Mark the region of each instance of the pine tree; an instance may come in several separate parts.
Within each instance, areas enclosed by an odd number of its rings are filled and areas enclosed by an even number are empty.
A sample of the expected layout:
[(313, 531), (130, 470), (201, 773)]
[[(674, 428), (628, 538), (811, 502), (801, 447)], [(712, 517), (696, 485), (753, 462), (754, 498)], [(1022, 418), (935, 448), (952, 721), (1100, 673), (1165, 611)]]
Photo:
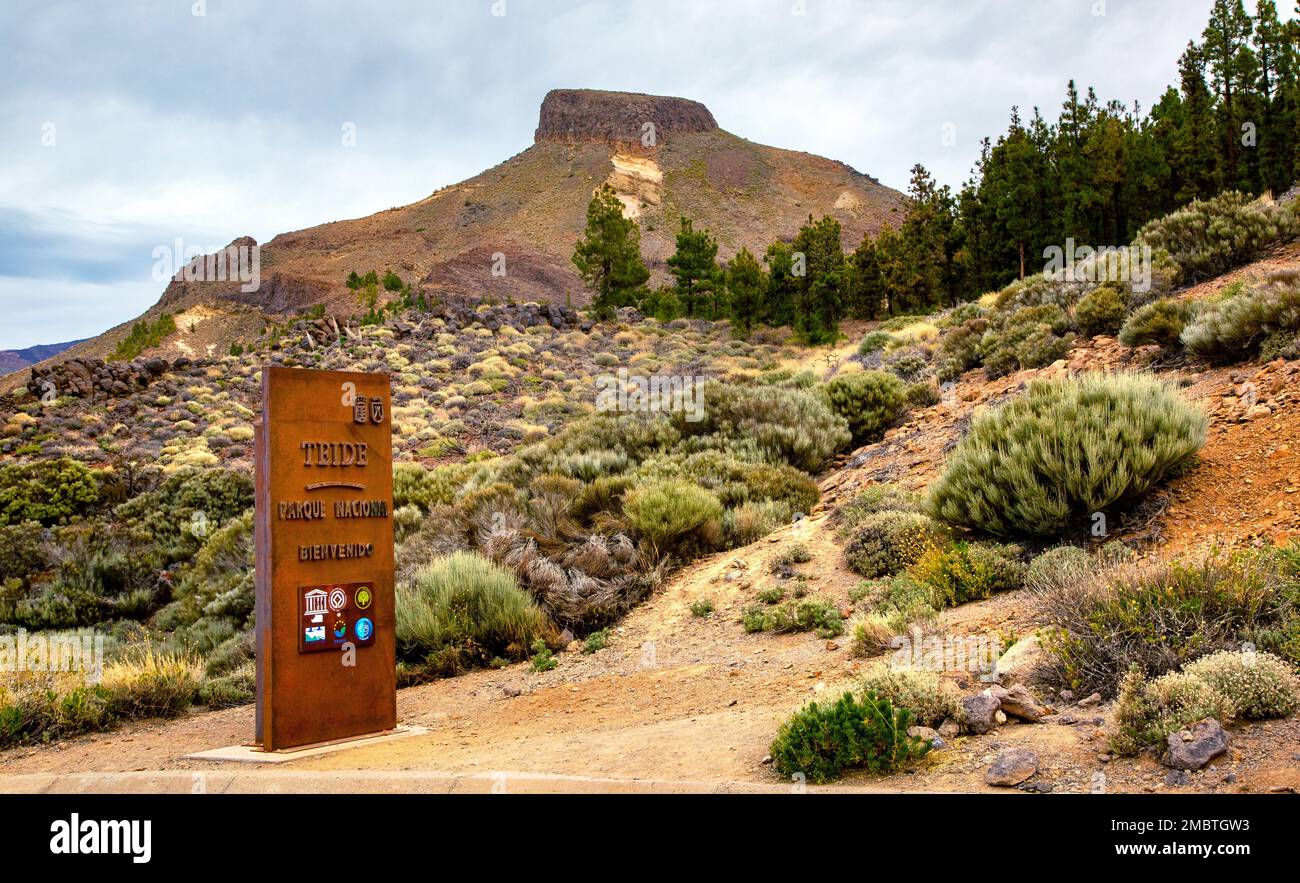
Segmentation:
[(609, 319), (617, 308), (634, 303), (650, 274), (640, 254), (640, 230), (635, 222), (624, 217), (621, 204), (612, 188), (606, 184), (597, 190), (588, 206), (586, 226), (583, 237), (578, 240), (572, 258), (580, 276), (594, 295), (591, 307), (598, 319)]
[(843, 316), (847, 276), (839, 222), (828, 215), (814, 222), (810, 214), (807, 222), (800, 230), (794, 241), (794, 255), (804, 255), (805, 272), (801, 278), (796, 272), (797, 283), (794, 322), (796, 332), (804, 342), (815, 345), (837, 339), (839, 322)]
[(1179, 134), (1174, 163), (1180, 171), (1179, 176), (1184, 183), (1184, 189), (1177, 194), (1178, 202), (1185, 203), (1195, 199), (1212, 197), (1219, 191), (1220, 178), (1216, 153), (1217, 129), (1213, 106), (1213, 97), (1205, 81), (1205, 55), (1194, 43), (1190, 43), (1179, 61), (1180, 79), (1184, 110), (1182, 130)]
[(768, 266), (768, 281), (764, 308), (762, 312), (762, 321), (775, 327), (791, 325), (794, 320), (796, 295), (799, 288), (799, 280), (794, 274), (794, 248), (788, 243), (778, 241), (771, 244), (766, 251), (765, 260)]
[(875, 243), (868, 234), (863, 239), (850, 260), (850, 300), (847, 312), (856, 319), (878, 319), (882, 314), (887, 297), (884, 278), (881, 268), (879, 254)]
[(1258, 65), (1250, 42), (1254, 23), (1241, 0), (1215, 0), (1203, 38), (1203, 50), (1219, 105), (1220, 168), (1225, 185), (1246, 190), (1251, 188), (1249, 162), (1244, 160), (1241, 142), (1243, 123), (1249, 122), (1252, 99), (1251, 89), (1257, 74)]
[(738, 332), (747, 336), (753, 327), (761, 319), (766, 291), (766, 276), (760, 263), (747, 248), (742, 248), (733, 258), (728, 265), (725, 276), (732, 322)]
[[(695, 317), (699, 298), (712, 291), (717, 295), (721, 288), (718, 284), (717, 243), (706, 231), (695, 231), (691, 220), (683, 216), (680, 220), (680, 228), (676, 238), (676, 252), (666, 262), (676, 282), (677, 293), (688, 317)], [(715, 303), (711, 312), (715, 318), (719, 313), (720, 303)]]

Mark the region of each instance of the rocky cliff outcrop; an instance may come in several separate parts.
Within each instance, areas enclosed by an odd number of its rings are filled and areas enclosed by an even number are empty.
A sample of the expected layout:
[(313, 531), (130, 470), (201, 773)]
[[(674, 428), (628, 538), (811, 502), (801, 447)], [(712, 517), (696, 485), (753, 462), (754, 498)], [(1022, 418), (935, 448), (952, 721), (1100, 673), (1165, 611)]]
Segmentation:
[(109, 396), (123, 396), (147, 386), (154, 380), (173, 370), (182, 372), (192, 364), (190, 359), (183, 357), (174, 361), (154, 357), (128, 362), (109, 362), (99, 359), (73, 358), (48, 367), (33, 366), (27, 389), (30, 394), (39, 398), (50, 395), (61, 396), (88, 397), (97, 394)]
[(576, 90), (560, 89), (549, 92), (542, 103), (535, 141), (594, 141), (625, 145), (653, 146), (676, 133), (713, 131), (719, 126), (710, 112), (703, 104), (682, 98), (593, 90)]

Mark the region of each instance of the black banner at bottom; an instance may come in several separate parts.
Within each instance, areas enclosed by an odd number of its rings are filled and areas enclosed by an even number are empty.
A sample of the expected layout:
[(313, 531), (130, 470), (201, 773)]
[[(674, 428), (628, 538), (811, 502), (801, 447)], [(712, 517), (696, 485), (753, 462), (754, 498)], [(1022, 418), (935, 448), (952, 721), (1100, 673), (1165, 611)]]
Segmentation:
[(1256, 858), (1277, 862), (1294, 854), (1296, 802), (1285, 795), (879, 795), (810, 793), (785, 795), (608, 796), (416, 795), (11, 795), (0, 798), (4, 821), (0, 838), (10, 873), (34, 863), (51, 868), (105, 868), (131, 876), (156, 869), (195, 870), (217, 857), (227, 873), (243, 869), (327, 872), (337, 863), (376, 870), (390, 862), (467, 861), (499, 875), (513, 864), (533, 873), (566, 855), (586, 867), (619, 867), (633, 861), (637, 870), (727, 867), (753, 862), (805, 867), (868, 847), (881, 857), (924, 863), (928, 872), (967, 867), (972, 859), (988, 860), (988, 869), (1039, 855), (1080, 868), (1121, 863), (1170, 861), (1173, 868), (1195, 861), (1225, 870)]

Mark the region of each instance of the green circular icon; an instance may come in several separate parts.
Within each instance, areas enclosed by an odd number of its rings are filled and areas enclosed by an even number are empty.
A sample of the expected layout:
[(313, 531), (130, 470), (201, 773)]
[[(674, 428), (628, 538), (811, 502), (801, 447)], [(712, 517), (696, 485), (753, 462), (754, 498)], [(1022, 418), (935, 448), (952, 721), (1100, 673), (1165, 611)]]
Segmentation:
[(361, 587), (356, 592), (354, 598), (355, 604), (358, 609), (366, 609), (372, 604), (372, 593), (368, 587)]

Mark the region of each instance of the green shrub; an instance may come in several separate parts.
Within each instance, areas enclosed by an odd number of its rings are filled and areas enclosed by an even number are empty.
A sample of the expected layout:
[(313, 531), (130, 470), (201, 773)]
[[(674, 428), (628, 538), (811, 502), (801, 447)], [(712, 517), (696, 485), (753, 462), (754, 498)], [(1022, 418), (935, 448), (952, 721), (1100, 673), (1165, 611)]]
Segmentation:
[(879, 440), (886, 429), (895, 424), (906, 412), (905, 385), (897, 376), (888, 372), (870, 370), (835, 378), (823, 387), (829, 406), (847, 422), (854, 443), (859, 445)]
[(1039, 273), (1010, 283), (997, 294), (994, 303), (996, 310), (1005, 313), (1011, 313), (1026, 307), (1054, 307), (1064, 310), (1077, 300), (1085, 287), (1084, 283), (1054, 277)]
[(887, 511), (906, 512), (919, 512), (922, 508), (923, 500), (919, 495), (905, 489), (899, 485), (891, 483), (877, 483), (868, 486), (847, 503), (836, 510), (835, 517), (840, 524), (848, 528), (855, 526), (868, 516)]
[(395, 463), (393, 469), (393, 503), (395, 510), (414, 505), (427, 514), (435, 505), (448, 505), (454, 502), (457, 496), (473, 476), (483, 471), (481, 467), (474, 464), (462, 463), (443, 465), (431, 470), (414, 463)]
[(1293, 576), (1287, 576), (1274, 555), (1244, 552), (1188, 561), (1126, 562), (1098, 571), (1085, 568), (1035, 595), (1040, 617), (1050, 625), (1043, 633), (1043, 645), (1049, 655), (1051, 672), (1062, 687), (1111, 695), (1129, 668), (1135, 665), (1144, 676), (1155, 677), (1178, 669), (1201, 656), (1239, 646), (1244, 634), (1283, 623), (1292, 609)]
[(1180, 346), (1180, 338), (1187, 323), (1194, 314), (1195, 308), (1190, 302), (1161, 299), (1140, 307), (1123, 323), (1118, 336), (1119, 341), (1129, 348), (1153, 344), (1168, 348)]
[(609, 627), (596, 631), (587, 636), (583, 645), (582, 652), (588, 655), (593, 654), (606, 647), (610, 638), (610, 632)]
[(862, 339), (858, 350), (859, 354), (865, 356), (885, 349), (894, 339), (893, 335), (883, 331), (871, 331)]
[(253, 666), (249, 665), (237, 671), (206, 680), (199, 686), (197, 697), (199, 703), (210, 708), (226, 708), (249, 704), (256, 699), (255, 676)]
[(1012, 312), (1000, 312), (980, 340), (979, 351), (986, 372), (990, 378), (997, 378), (1018, 370), (1041, 367), (1063, 357), (1072, 345), (1074, 335), (1065, 333), (1070, 323), (1062, 307), (1053, 302), (1039, 305), (1024, 306)]
[(1115, 283), (1104, 283), (1094, 288), (1081, 298), (1075, 306), (1075, 321), (1081, 333), (1088, 337), (1103, 335), (1114, 335), (1123, 324), (1127, 313), (1127, 297), (1123, 286)]
[(970, 370), (979, 366), (981, 362), (981, 341), (990, 328), (990, 321), (984, 317), (974, 317), (964, 321), (945, 333), (940, 342), (937, 359), (937, 376), (942, 381), (953, 380)]
[(1250, 720), (1286, 717), (1300, 707), (1300, 690), (1291, 666), (1269, 653), (1222, 651), (1198, 659), (1183, 669), (1186, 674), (1199, 679), (1230, 700), (1239, 718)]
[(558, 665), (558, 661), (554, 657), (552, 652), (544, 640), (539, 638), (532, 643), (531, 647), (532, 655), (530, 659), (531, 667), (534, 672), (541, 673), (555, 669)]
[(851, 439), (845, 420), (834, 412), (820, 395), (808, 390), (784, 387), (756, 386), (710, 381), (704, 387), (704, 420), (687, 422), (683, 415), (673, 414), (673, 426), (686, 439), (712, 437), (716, 439), (745, 440), (772, 462), (784, 462), (811, 474), (820, 470), (833, 454), (847, 445)]
[(1289, 271), (1277, 274), (1249, 290), (1236, 296), (1214, 302), (1202, 310), (1182, 329), (1181, 342), (1191, 354), (1215, 363), (1228, 363), (1250, 359), (1258, 355), (1266, 342), (1278, 335), (1293, 338), (1300, 332), (1300, 272)]
[(1017, 548), (987, 543), (970, 543), (960, 542), (949, 548), (933, 547), (923, 554), (909, 569), (909, 575), (930, 588), (933, 594), (933, 605), (937, 607), (959, 605), (970, 601), (987, 599), (995, 592), (1015, 590), (1022, 587), (1026, 569), (1017, 559)]
[(788, 465), (745, 461), (736, 455), (717, 450), (707, 450), (685, 455), (679, 453), (665, 454), (646, 461), (634, 475), (636, 483), (658, 479), (681, 479), (714, 493), (725, 507), (733, 507), (746, 502), (778, 501), (786, 505), (790, 512), (809, 512), (818, 501), (819, 491), (816, 484), (806, 473)]
[(232, 519), (242, 515), (253, 507), (253, 483), (251, 477), (241, 472), (219, 468), (199, 469), (190, 468), (175, 473), (154, 489), (118, 506), (114, 511), (116, 518), (152, 537), (164, 563), (177, 562), (190, 559), (209, 535)]
[(1253, 199), (1239, 192), (1229, 191), (1209, 199), (1194, 201), (1181, 210), (1151, 221), (1139, 231), (1136, 243), (1167, 251), (1181, 270), (1184, 283), (1192, 283), (1218, 275), (1252, 260), (1273, 243), (1294, 238), (1298, 229), (1294, 205), (1281, 205), (1267, 198)]
[(29, 522), (15, 525), (0, 525), (0, 581), (17, 580), (23, 587), (29, 584), (31, 576), (49, 568), (51, 563), (42, 529), (38, 523)]
[(94, 471), (73, 460), (63, 458), (55, 460), (42, 460), (24, 464), (8, 464), (0, 467), (0, 525), (18, 525), (24, 522), (36, 522), (45, 526), (66, 523), (70, 520), (88, 513), (98, 504), (100, 497), (99, 483)]
[(634, 530), (660, 550), (667, 552), (692, 548), (709, 549), (717, 546), (721, 538), (722, 505), (714, 494), (689, 482), (674, 479), (647, 483), (627, 493), (623, 500), (624, 515)]
[(1070, 523), (1085, 524), (1092, 513), (1138, 498), (1199, 449), (1205, 440), (1207, 418), (1160, 381), (1135, 375), (1089, 375), (1063, 380), (1034, 382), (1024, 395), (976, 415), (968, 432), (949, 457), (946, 470), (931, 489), (929, 512), (949, 522), (1004, 536), (1020, 533), (1044, 536), (1059, 535)]
[(0, 747), (37, 743), (108, 729), (114, 723), (110, 708), (111, 694), (101, 685), (86, 685), (66, 674), (52, 673), (21, 673), (0, 686)]
[(908, 385), (905, 390), (904, 397), (906, 403), (909, 407), (922, 408), (929, 407), (939, 403), (942, 399), (940, 388), (936, 382), (932, 380), (913, 383)]
[(1077, 546), (1059, 546), (1047, 550), (1032, 559), (1028, 566), (1025, 579), (1025, 584), (1034, 589), (1044, 589), (1057, 586), (1063, 580), (1077, 573), (1079, 569), (1089, 567), (1091, 560), (1087, 552)]
[(748, 545), (766, 536), (776, 529), (790, 522), (793, 512), (788, 504), (769, 500), (757, 503), (747, 502), (736, 508), (728, 510), (724, 515), (724, 530), (733, 545)]
[(812, 783), (829, 782), (852, 769), (864, 769), (872, 773), (891, 772), (925, 755), (929, 749), (928, 744), (907, 734), (913, 720), (907, 709), (895, 709), (887, 699), (868, 694), (859, 699), (846, 692), (837, 702), (825, 705), (811, 702), (782, 724), (770, 748), (774, 766), (783, 775), (792, 777), (802, 773)]
[(885, 511), (863, 517), (852, 530), (845, 552), (848, 565), (854, 572), (871, 579), (895, 574), (912, 564), (930, 549), (946, 543), (949, 536), (943, 526), (921, 513)]
[(709, 618), (715, 610), (715, 606), (712, 600), (707, 598), (694, 601), (690, 606), (690, 610), (693, 616), (700, 618)]
[(935, 672), (919, 669), (894, 668), (888, 665), (881, 665), (864, 675), (861, 684), (863, 690), (886, 699), (896, 708), (908, 710), (920, 726), (937, 727), (946, 719), (960, 719), (962, 694), (954, 685)]
[(193, 627), (202, 620), (222, 620), (228, 622), (232, 632), (241, 629), (251, 622), (255, 599), (254, 558), (254, 512), (250, 510), (209, 536), (179, 580), (174, 601), (159, 613), (159, 625), (179, 631), (180, 637), (188, 640), (201, 653), (214, 649), (201, 636), (206, 630)]
[(411, 584), (398, 586), (396, 633), (399, 658), (418, 663), (441, 651), (459, 657), (462, 665), (483, 662), (497, 656), (521, 660), (535, 641), (549, 636), (553, 630), (548, 619), (533, 599), (520, 589), (513, 574), (474, 553), (460, 552), (437, 559), (417, 573)]
[(926, 351), (919, 347), (910, 347), (893, 353), (885, 357), (883, 365), (886, 371), (893, 374), (908, 383), (917, 381), (925, 374), (929, 366), (929, 362)]
[(837, 607), (828, 600), (816, 598), (805, 598), (769, 607), (751, 606), (742, 611), (742, 622), (747, 632), (765, 632), (782, 633), (814, 631), (819, 637), (826, 639), (837, 637), (844, 632), (843, 620)]

